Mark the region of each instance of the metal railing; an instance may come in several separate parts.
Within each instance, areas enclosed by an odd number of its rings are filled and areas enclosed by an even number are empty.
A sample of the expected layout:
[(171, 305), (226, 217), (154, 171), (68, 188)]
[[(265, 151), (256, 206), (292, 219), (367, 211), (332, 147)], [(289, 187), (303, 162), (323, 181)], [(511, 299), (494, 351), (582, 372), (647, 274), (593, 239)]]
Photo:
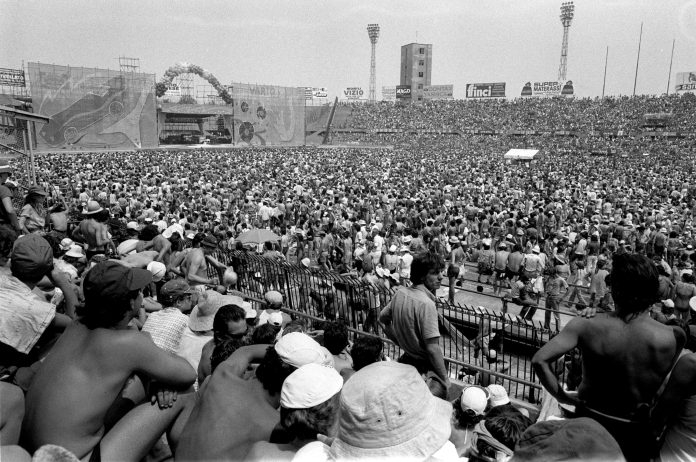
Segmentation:
[[(284, 309), (294, 317), (304, 318), (314, 329), (321, 329), (326, 321), (343, 320), (353, 337), (362, 335), (377, 336), (383, 341), (385, 354), (396, 360), (403, 351), (385, 336), (378, 322), (379, 313), (400, 286), (387, 286), (379, 280), (373, 283), (354, 277), (282, 262), (248, 251), (217, 250), (214, 256), (222, 263), (233, 266), (238, 276), (236, 289), (250, 299), (263, 300), (266, 291), (276, 290), (284, 294)], [(531, 359), (534, 353), (558, 331), (543, 328), (542, 322), (522, 319), (518, 315), (485, 308), (451, 303), (441, 299), (437, 304), (441, 331), (441, 344), (450, 376), (454, 379), (485, 384), (498, 383), (504, 386), (512, 397), (537, 404), (541, 396), (541, 385), (531, 369)], [(209, 266), (209, 276), (216, 277), (216, 270)], [(564, 368), (559, 370), (559, 375), (565, 375)]]

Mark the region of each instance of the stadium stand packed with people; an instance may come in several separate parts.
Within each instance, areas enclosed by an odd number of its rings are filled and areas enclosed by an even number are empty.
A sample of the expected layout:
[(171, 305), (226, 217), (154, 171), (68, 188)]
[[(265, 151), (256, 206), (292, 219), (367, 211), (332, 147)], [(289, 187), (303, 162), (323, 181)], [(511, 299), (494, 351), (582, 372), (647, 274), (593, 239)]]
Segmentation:
[[(37, 156), (37, 184), (31, 184), (19, 163), (0, 163), (0, 437), (2, 460), (70, 461), (211, 460), (467, 460), (476, 461), (629, 460), (687, 461), (696, 459), (696, 327), (696, 258), (694, 164), (696, 98), (671, 96), (603, 99), (532, 99), (494, 102), (448, 101), (405, 106), (354, 106), (349, 123), (363, 132), (334, 134), (334, 143), (363, 141), (374, 146), (287, 147), (52, 153)], [(520, 307), (518, 322), (531, 321), (540, 309), (547, 338), (530, 363), (545, 393), (530, 410), (482, 368), (475, 383), (464, 383), (446, 367), (439, 310), (471, 274), (497, 297)], [(642, 116), (649, 112), (669, 112), (682, 137), (640, 136)], [(502, 156), (508, 148), (526, 146), (541, 149), (544, 155), (529, 165), (507, 164)], [(353, 309), (343, 288), (355, 283), (367, 288), (368, 308)], [(558, 365), (575, 356), (580, 364), (577, 387), (558, 375)], [(432, 133), (431, 131), (468, 130), (536, 130), (535, 134)], [(430, 130), (424, 133), (378, 133), (380, 129)], [(494, 360), (495, 348), (485, 340), (484, 357)], [(573, 131), (573, 135), (553, 135), (549, 130)], [(308, 275), (294, 281), (287, 274)], [(562, 323), (561, 312), (573, 315)]]

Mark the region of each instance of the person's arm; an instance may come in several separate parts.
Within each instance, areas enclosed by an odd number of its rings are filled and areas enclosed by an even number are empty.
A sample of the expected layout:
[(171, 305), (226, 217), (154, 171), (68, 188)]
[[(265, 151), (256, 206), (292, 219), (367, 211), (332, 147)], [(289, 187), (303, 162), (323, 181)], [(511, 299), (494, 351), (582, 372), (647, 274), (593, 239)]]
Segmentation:
[(16, 231), (21, 232), (21, 228), (18, 221), (17, 216), (15, 211), (10, 197), (2, 197), (2, 204), (4, 207), (12, 225)]
[(532, 359), (532, 365), (537, 376), (546, 390), (560, 402), (572, 404), (578, 404), (565, 394), (551, 366), (559, 358), (566, 353), (578, 346), (578, 342), (586, 322), (591, 322), (580, 318), (575, 318), (570, 321), (559, 334), (554, 337), (536, 353)]
[(164, 257), (171, 249), (171, 242), (167, 239), (163, 237), (160, 239), (162, 248), (159, 252), (159, 253), (155, 259), (155, 261), (160, 262), (162, 262)]
[(388, 338), (394, 342), (398, 344), (394, 332), (392, 322), (392, 301), (380, 312), (379, 317), (379, 321), (382, 325), (384, 331)]
[(160, 383), (181, 390), (185, 390), (193, 384), (197, 377), (197, 373), (184, 358), (167, 352), (156, 346), (150, 337), (134, 331), (126, 341), (128, 346), (127, 353), (133, 364), (134, 371), (139, 372)]
[(184, 276), (184, 274), (179, 267), (183, 262), (186, 255), (184, 252), (178, 252), (174, 258), (170, 260), (170, 264), (167, 270), (179, 276)]
[(251, 363), (261, 361), (264, 357), (268, 349), (271, 345), (265, 344), (257, 344), (238, 348), (231, 356), (222, 363), (232, 374), (238, 377), (242, 378)]
[(76, 286), (69, 281), (65, 273), (61, 272), (54, 268), (48, 275), (49, 278), (54, 285), (62, 291), (65, 302), (65, 314), (72, 319), (76, 319), (76, 307), (79, 302), (77, 292), (78, 290)]
[(450, 380), (448, 376), (441, 347), (439, 343), (439, 337), (435, 337), (426, 340), (425, 348), (428, 359), (433, 370), (448, 388), (450, 384)]

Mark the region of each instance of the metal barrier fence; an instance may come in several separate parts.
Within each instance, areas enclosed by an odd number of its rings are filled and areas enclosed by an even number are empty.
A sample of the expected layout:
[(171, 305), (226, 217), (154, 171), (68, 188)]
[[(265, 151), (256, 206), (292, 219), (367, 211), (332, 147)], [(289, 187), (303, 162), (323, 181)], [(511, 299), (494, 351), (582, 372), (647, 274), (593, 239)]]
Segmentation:
[[(320, 329), (325, 321), (342, 320), (347, 326), (353, 337), (364, 335), (377, 336), (383, 341), (385, 354), (396, 360), (403, 352), (384, 335), (378, 322), (379, 311), (389, 302), (399, 286), (387, 286), (379, 280), (374, 284), (358, 278), (281, 262), (247, 251), (218, 250), (213, 256), (219, 261), (234, 268), (238, 275), (237, 290), (252, 300), (263, 300), (266, 291), (276, 290), (284, 294), (284, 307), (291, 315), (305, 319), (313, 328)], [(476, 382), (481, 384), (498, 383), (504, 386), (512, 397), (537, 404), (541, 397), (541, 385), (531, 369), (531, 358), (535, 351), (558, 332), (544, 328), (541, 322), (522, 319), (515, 314), (441, 301), (437, 303), (442, 335), (440, 339), (444, 357), (451, 377), (464, 382)], [(567, 380), (567, 361), (559, 361), (557, 370), (563, 381)], [(220, 276), (209, 266), (209, 277)]]

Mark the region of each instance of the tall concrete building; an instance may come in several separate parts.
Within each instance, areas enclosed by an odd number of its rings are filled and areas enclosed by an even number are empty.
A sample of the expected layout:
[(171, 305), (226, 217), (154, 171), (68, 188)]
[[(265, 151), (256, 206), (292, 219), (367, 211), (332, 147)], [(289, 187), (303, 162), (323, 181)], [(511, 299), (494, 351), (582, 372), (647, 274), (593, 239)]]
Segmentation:
[(413, 102), (419, 101), (423, 101), (423, 87), (431, 84), (432, 54), (432, 44), (428, 44), (410, 43), (401, 47), (401, 56), (400, 85), (411, 85), (411, 97)]

